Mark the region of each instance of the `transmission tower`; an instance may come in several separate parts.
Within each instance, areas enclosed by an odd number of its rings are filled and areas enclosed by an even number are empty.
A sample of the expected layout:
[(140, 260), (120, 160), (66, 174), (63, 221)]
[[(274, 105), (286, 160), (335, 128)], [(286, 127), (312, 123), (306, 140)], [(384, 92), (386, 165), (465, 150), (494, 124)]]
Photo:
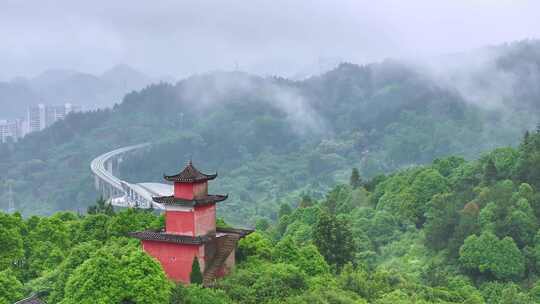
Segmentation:
[(14, 213), (15, 211), (15, 206), (13, 194), (11, 182), (9, 182), (8, 187), (8, 213)]

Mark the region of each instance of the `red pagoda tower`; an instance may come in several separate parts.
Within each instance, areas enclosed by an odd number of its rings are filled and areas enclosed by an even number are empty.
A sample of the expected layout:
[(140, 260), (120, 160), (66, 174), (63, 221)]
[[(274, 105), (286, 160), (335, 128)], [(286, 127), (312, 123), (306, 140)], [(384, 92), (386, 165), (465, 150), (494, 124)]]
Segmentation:
[(204, 174), (198, 171), (191, 162), (179, 173), (171, 176), (164, 175), (164, 179), (174, 183), (174, 194), (171, 196), (153, 197), (154, 201), (165, 206), (165, 231), (146, 231), (129, 233), (130, 235), (141, 240), (143, 250), (157, 259), (170, 279), (179, 282), (190, 283), (190, 275), (194, 258), (197, 258), (200, 264), (204, 285), (210, 285), (218, 278), (228, 273), (235, 263), (235, 251), (238, 240), (251, 232), (251, 230), (224, 228), (216, 228), (216, 203), (227, 199), (227, 195), (208, 195), (208, 181), (216, 178), (217, 174)]

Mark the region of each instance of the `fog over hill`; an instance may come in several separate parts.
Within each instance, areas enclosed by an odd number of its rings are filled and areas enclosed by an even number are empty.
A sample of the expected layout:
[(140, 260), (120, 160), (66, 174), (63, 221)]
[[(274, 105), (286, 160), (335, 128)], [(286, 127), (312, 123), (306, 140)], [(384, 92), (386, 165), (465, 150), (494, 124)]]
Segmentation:
[(28, 106), (35, 105), (41, 103), (54, 105), (66, 103), (71, 103), (79, 105), (86, 110), (108, 107), (120, 102), (124, 95), (134, 90), (139, 90), (150, 84), (161, 81), (161, 79), (151, 77), (126, 65), (117, 65), (97, 75), (71, 70), (53, 69), (45, 71), (34, 77), (29, 78), (19, 77), (7, 82), (0, 82), (0, 118), (17, 118), (25, 115)]
[[(98, 196), (93, 187), (88, 164), (93, 157), (121, 146), (150, 141), (154, 143), (150, 150), (126, 159), (122, 167), (122, 176), (132, 182), (159, 181), (164, 171), (170, 173), (180, 167), (190, 156), (203, 168), (220, 171), (221, 178), (215, 183), (216, 191), (231, 193), (230, 201), (219, 210), (230, 221), (251, 223), (262, 214), (275, 214), (279, 202), (289, 196), (296, 197), (306, 190), (316, 197), (336, 182), (345, 180), (351, 167), (358, 167), (362, 176), (367, 178), (396, 169), (429, 162), (438, 157), (457, 155), (470, 159), (478, 158), (484, 151), (502, 146), (516, 145), (524, 132), (534, 128), (539, 119), (539, 92), (535, 76), (540, 69), (539, 41), (521, 41), (498, 47), (485, 65), (455, 70), (449, 65), (444, 69), (395, 60), (390, 60), (364, 65), (344, 63), (328, 72), (299, 81), (275, 77), (263, 77), (242, 72), (214, 72), (195, 75), (177, 82), (155, 84), (126, 95), (121, 103), (112, 109), (76, 114), (44, 131), (29, 136), (17, 144), (0, 145), (0, 169), (5, 173), (0, 184), (0, 207), (7, 204), (7, 182), (11, 179), (20, 207), (25, 213), (49, 213), (55, 210), (84, 208)], [(497, 96), (504, 89), (504, 99), (491, 100), (489, 96)], [(474, 79), (467, 87), (462, 87), (461, 79)], [(233, 206), (243, 205), (240, 213)]]

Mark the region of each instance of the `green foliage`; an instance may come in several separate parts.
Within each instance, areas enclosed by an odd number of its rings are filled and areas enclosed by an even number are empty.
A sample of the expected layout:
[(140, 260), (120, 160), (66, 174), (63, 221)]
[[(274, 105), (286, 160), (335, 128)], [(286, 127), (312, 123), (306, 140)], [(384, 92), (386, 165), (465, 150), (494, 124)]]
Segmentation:
[(261, 259), (270, 259), (271, 255), (272, 245), (270, 241), (263, 235), (257, 232), (255, 232), (242, 239), (239, 243), (237, 253), (237, 258), (241, 261), (247, 259), (248, 256), (252, 256), (257, 257)]
[(459, 260), (462, 266), (467, 269), (477, 271), (481, 273), (493, 275), (495, 278), (503, 280), (514, 279), (519, 279), (523, 273), (524, 269), (524, 261), (521, 253), (511, 238), (507, 237), (501, 240), (490, 232), (486, 232), (478, 237), (476, 235), (468, 236), (460, 250), (460, 256)]
[(361, 186), (362, 184), (362, 180), (360, 176), (359, 172), (357, 168), (353, 168), (351, 173), (349, 185), (353, 188), (357, 188)]
[(0, 250), (0, 269), (6, 269), (12, 265), (15, 264), (23, 258), (24, 252), (22, 234), (23, 229), (25, 228), (21, 218), (0, 213), (0, 246), (3, 250)]
[(100, 197), (96, 202), (96, 204), (88, 207), (87, 212), (89, 214), (94, 214), (103, 213), (107, 215), (111, 215), (115, 212), (111, 204), (106, 201), (103, 197)]
[(484, 170), (484, 180), (487, 184), (491, 184), (496, 181), (498, 176), (498, 172), (494, 162), (491, 158), (489, 158)]
[(359, 304), (367, 304), (367, 301), (366, 301), (354, 293), (335, 288), (327, 288), (318, 288), (314, 290), (310, 290), (302, 295), (286, 299), (283, 303), (292, 304)]
[(286, 237), (276, 244), (272, 256), (272, 260), (276, 262), (292, 264), (310, 276), (324, 275), (329, 273), (329, 267), (324, 258), (318, 251), (316, 247), (311, 244), (298, 247), (290, 237)]
[(337, 218), (333, 215), (325, 212), (322, 212), (313, 230), (313, 240), (319, 251), (324, 257), (329, 264), (335, 266), (339, 269), (344, 265), (353, 260), (355, 249), (355, 245), (349, 223), (345, 220), (341, 218)]
[(346, 264), (338, 278), (339, 285), (342, 288), (356, 293), (367, 300), (372, 301), (393, 290), (401, 283), (401, 279), (392, 274), (385, 271), (378, 271), (373, 273), (369, 273), (361, 268), (354, 269), (353, 264)]
[(51, 293), (49, 297), (49, 301), (53, 303), (59, 303), (64, 297), (64, 293), (65, 287), (69, 278), (74, 271), (84, 262), (91, 257), (92, 257), (95, 252), (95, 249), (99, 247), (99, 242), (93, 241), (92, 242), (82, 243), (76, 246), (71, 250), (69, 255), (60, 265), (57, 270), (58, 275), (55, 280), (52, 287)]
[(446, 248), (448, 242), (454, 233), (459, 221), (459, 215), (460, 201), (450, 194), (439, 194), (432, 197), (431, 201), (429, 203), (428, 210), (426, 213), (426, 223), (424, 227), (426, 245), (432, 249), (439, 250)]
[(18, 300), (20, 300), (23, 296), (23, 286), (21, 283), (9, 269), (7, 270), (0, 271), (0, 304), (9, 304), (13, 303)]
[(190, 285), (185, 287), (181, 284), (178, 284), (174, 290), (171, 296), (170, 304), (228, 304), (232, 302), (228, 297), (224, 291), (218, 289), (204, 288), (199, 285)]
[(287, 298), (302, 294), (306, 288), (306, 277), (300, 269), (293, 265), (280, 263), (257, 263), (250, 264), (238, 270), (218, 283), (218, 287), (222, 289), (235, 301), (242, 303), (252, 304), (259, 303), (272, 303), (279, 302)]
[[(356, 188), (348, 184), (340, 184), (324, 193), (308, 188), (298, 194), (279, 198), (282, 209), (261, 207), (265, 216), (253, 214), (260, 229), (239, 241), (237, 253), (237, 267), (213, 289), (203, 288), (197, 284), (175, 287), (166, 277), (158, 262), (141, 251), (137, 241), (126, 237), (128, 231), (163, 228), (163, 217), (151, 212), (129, 209), (110, 213), (104, 205), (85, 215), (63, 212), (47, 217), (23, 217), (19, 214), (0, 214), (0, 265), (6, 270), (0, 271), (0, 300), (9, 303), (40, 290), (50, 290), (49, 303), (243, 303), (429, 303), (446, 304), (537, 303), (540, 298), (538, 278), (540, 274), (540, 235), (538, 221), (540, 213), (540, 198), (533, 174), (520, 164), (540, 149), (540, 133), (530, 135), (519, 149), (498, 149), (476, 160), (470, 161), (452, 157), (439, 159), (429, 166), (413, 167), (373, 179)], [(327, 142), (318, 148), (334, 152), (347, 147), (345, 143)], [(486, 168), (491, 159), (498, 173), (486, 180)], [(348, 173), (345, 169), (340, 175), (345, 181)], [(192, 265), (196, 271), (198, 259)]]
[(504, 304), (508, 303), (517, 304), (528, 304), (537, 303), (532, 298), (522, 291), (517, 285), (513, 284), (505, 284), (497, 282), (492, 282), (484, 284), (481, 288), (481, 291), (484, 298), (488, 304)]
[(201, 271), (199, 261), (197, 257), (195, 256), (193, 260), (190, 275), (190, 282), (193, 284), (202, 284), (203, 280), (203, 276)]
[[(74, 270), (65, 287), (65, 297), (61, 304), (78, 303), (118, 303), (128, 300), (137, 303), (166, 303), (170, 298), (171, 284), (166, 278), (160, 265), (154, 259), (130, 246), (117, 249), (113, 248), (102, 249)], [(116, 253), (127, 252), (119, 256), (111, 254), (111, 250), (117, 250)]]

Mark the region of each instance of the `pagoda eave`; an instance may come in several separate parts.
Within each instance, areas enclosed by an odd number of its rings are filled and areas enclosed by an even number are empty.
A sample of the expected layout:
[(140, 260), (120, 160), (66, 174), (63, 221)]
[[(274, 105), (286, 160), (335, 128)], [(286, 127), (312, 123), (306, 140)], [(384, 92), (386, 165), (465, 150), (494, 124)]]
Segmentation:
[(191, 200), (179, 198), (174, 196), (168, 196), (154, 197), (152, 198), (154, 202), (164, 205), (180, 206), (184, 206), (191, 207), (205, 205), (212, 204), (226, 200), (228, 197), (228, 195), (207, 195), (200, 198), (195, 198)]
[(139, 231), (137, 232), (131, 232), (127, 234), (130, 236), (141, 240), (145, 240), (161, 242), (182, 244), (199, 245), (207, 242), (211, 239), (207, 236), (198, 236), (194, 237), (190, 236), (167, 233), (162, 231)]

